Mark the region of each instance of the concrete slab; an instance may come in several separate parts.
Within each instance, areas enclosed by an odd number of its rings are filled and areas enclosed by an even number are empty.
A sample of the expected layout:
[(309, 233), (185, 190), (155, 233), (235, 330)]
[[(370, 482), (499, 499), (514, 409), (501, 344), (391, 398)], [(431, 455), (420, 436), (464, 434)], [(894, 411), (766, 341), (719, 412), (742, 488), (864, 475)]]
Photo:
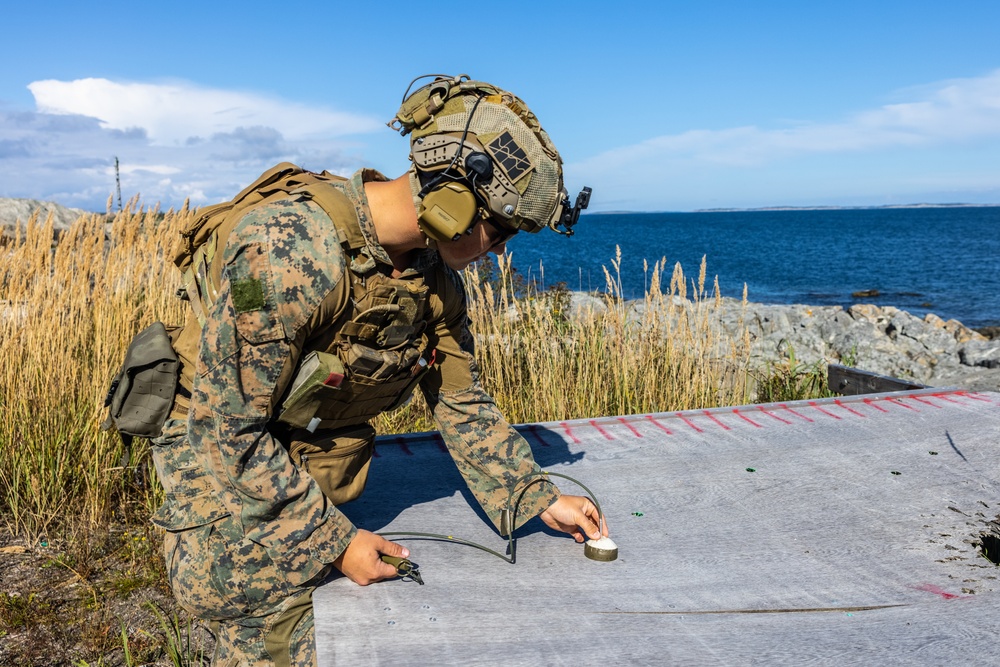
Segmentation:
[[(314, 598), (320, 664), (594, 665), (598, 664), (769, 665), (830, 664), (928, 665), (996, 664), (1000, 653), (1000, 570), (977, 551), (980, 535), (1000, 510), (1000, 394), (929, 389), (828, 400), (520, 426), (544, 468), (579, 478), (597, 494), (621, 553), (611, 564), (586, 560), (581, 545), (551, 533), (536, 519), (518, 532), (517, 562), (513, 565), (478, 550), (448, 542), (406, 540), (427, 585), (397, 579), (363, 588), (339, 577), (318, 588)], [(456, 535), (503, 551), (506, 543), (482, 521), (438, 437), (427, 435), (380, 438), (366, 495), (342, 508), (359, 526), (378, 531), (419, 531)], [(559, 479), (564, 492), (578, 492)]]

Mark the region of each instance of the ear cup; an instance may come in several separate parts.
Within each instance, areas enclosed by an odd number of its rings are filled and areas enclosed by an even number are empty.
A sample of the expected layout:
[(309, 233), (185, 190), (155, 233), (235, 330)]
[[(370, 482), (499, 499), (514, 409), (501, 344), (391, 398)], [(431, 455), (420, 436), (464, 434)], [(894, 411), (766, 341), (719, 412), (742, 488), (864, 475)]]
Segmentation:
[(447, 182), (437, 187), (423, 196), (418, 214), (418, 224), (425, 235), (437, 241), (455, 241), (470, 228), (477, 212), (477, 203), (475, 197), (469, 188), (463, 184), (455, 182)]

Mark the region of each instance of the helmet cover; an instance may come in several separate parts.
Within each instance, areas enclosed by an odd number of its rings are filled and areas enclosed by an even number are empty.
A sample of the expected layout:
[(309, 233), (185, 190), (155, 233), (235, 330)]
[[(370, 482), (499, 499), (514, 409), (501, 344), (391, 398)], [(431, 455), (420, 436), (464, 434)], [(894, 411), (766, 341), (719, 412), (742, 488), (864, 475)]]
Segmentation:
[[(465, 74), (457, 77), (437, 76), (432, 82), (407, 95), (389, 126), (410, 135), (411, 185), (417, 204), (431, 184), (445, 180), (461, 180), (471, 186), (481, 206), (494, 221), (513, 230), (535, 232), (559, 220), (567, 194), (563, 186), (562, 161), (557, 150), (535, 116), (520, 98), (490, 84), (471, 80)], [(468, 170), (466, 161), (474, 152), (488, 155), (492, 164), (491, 173)]]

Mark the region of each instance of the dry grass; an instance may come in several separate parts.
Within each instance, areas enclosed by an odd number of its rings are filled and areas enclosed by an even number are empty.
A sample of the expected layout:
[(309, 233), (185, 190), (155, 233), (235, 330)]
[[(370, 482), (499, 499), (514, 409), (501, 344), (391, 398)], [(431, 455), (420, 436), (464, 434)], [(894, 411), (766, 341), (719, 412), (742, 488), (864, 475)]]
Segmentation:
[(155, 211), (136, 211), (130, 206), (109, 221), (102, 215), (82, 216), (62, 237), (54, 250), (52, 225), (30, 220), (24, 233), (0, 253), (0, 341), (0, 508), (14, 532), (37, 537), (46, 534), (56, 521), (70, 517), (96, 525), (105, 523), (125, 505), (138, 503), (146, 508), (153, 500), (134, 487), (134, 479), (119, 466), (123, 451), (119, 437), (97, 430), (104, 415), (103, 401), (109, 382), (134, 334), (153, 320), (178, 321), (183, 312), (182, 303), (172, 296), (178, 280), (165, 247), (190, 214), (186, 211), (162, 215)]
[(680, 264), (674, 267), (667, 290), (661, 289), (665, 259), (653, 266), (651, 285), (642, 302), (626, 302), (621, 299), (620, 255), (611, 261), (605, 296), (572, 314), (570, 293), (557, 289), (516, 300), (511, 292), (509, 263), (501, 258), (500, 287), (476, 282), (475, 270), (471, 275), (473, 329), (479, 333), (478, 357), (485, 383), (506, 415), (515, 423), (653, 412), (742, 403), (745, 395), (746, 340), (729, 340), (714, 323), (720, 303), (717, 291), (706, 295), (704, 260), (698, 280), (687, 286)]

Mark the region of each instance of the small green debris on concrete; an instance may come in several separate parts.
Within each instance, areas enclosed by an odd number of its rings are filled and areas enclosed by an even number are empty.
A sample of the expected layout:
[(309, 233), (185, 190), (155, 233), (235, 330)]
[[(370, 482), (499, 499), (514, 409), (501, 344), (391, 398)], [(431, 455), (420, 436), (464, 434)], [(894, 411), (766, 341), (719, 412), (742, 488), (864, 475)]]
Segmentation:
[(638, 517), (640, 517), (644, 516), (644, 513), (639, 511), (631, 512), (632, 516)]
[(901, 475), (901, 472), (897, 471), (891, 471), (891, 474), (894, 475)]
[(756, 469), (751, 467), (747, 467), (746, 470), (748, 472), (752, 472), (750, 473), (756, 472)]

